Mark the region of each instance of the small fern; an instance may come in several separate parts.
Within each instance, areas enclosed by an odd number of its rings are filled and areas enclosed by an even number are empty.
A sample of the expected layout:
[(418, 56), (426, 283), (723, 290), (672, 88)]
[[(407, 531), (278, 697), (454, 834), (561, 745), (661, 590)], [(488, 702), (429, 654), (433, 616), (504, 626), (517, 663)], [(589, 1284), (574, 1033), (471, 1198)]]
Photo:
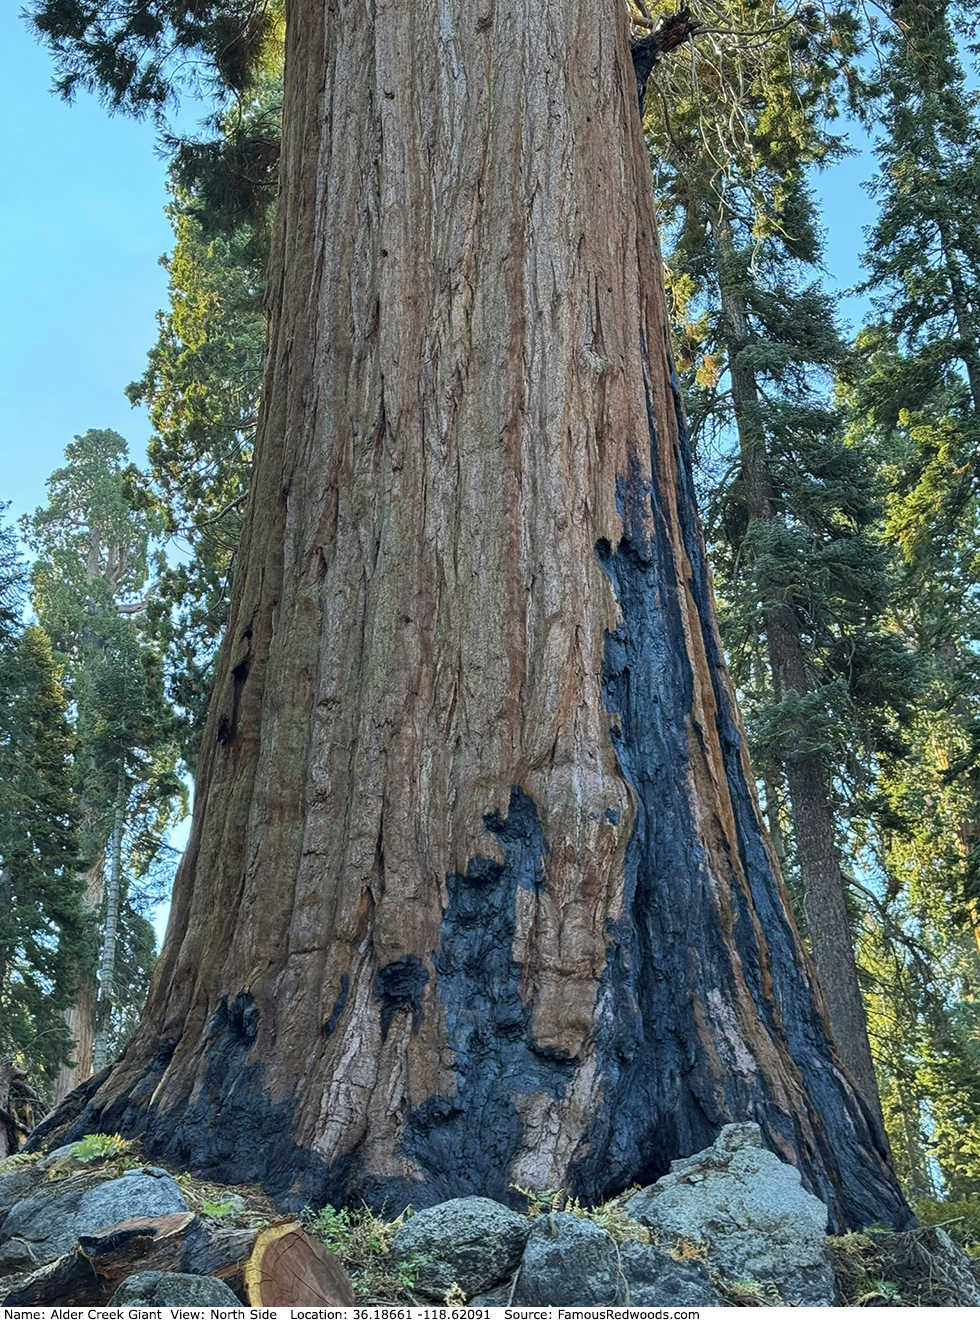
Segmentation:
[(96, 1133), (86, 1136), (72, 1146), (70, 1157), (74, 1160), (86, 1163), (97, 1160), (108, 1160), (125, 1154), (130, 1148), (130, 1144), (118, 1134), (108, 1135)]

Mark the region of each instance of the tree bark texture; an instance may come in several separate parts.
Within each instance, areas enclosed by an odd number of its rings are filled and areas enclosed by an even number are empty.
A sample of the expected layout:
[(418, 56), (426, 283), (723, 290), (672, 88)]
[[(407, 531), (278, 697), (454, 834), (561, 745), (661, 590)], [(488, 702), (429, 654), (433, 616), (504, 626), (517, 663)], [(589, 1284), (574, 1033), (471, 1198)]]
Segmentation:
[(128, 788), (126, 774), (119, 770), (113, 808), (113, 824), (110, 842), (109, 871), (106, 888), (106, 914), (99, 959), (99, 991), (96, 1009), (96, 1028), (92, 1056), (92, 1069), (96, 1072), (101, 1071), (107, 1063), (112, 1011), (115, 1001), (116, 950), (123, 888), (122, 849)]
[[(63, 1014), (72, 1038), (72, 1064), (60, 1067), (52, 1095), (52, 1106), (58, 1106), (65, 1097), (93, 1074), (93, 1057), (97, 992), (96, 969), (98, 954), (93, 934), (91, 955), (92, 965), (80, 975), (74, 1002)], [(82, 903), (86, 913), (93, 916), (93, 925), (97, 922), (102, 903), (105, 880), (105, 857), (103, 852), (86, 874), (86, 888)]]
[(0, 1054), (0, 1161), (17, 1151), (21, 1142), (20, 1127), (11, 1105), (11, 1095), (15, 1081), (25, 1077), (24, 1072), (18, 1068), (12, 1058), (6, 1054)]
[(95, 1126), (143, 1134), (147, 1149), (223, 1180), (260, 1180), (284, 1206), (363, 1199), (392, 1211), (474, 1192), (509, 1201), (511, 1186), (569, 1188), (587, 1200), (656, 1176), (731, 1120), (753, 1118), (843, 1225), (908, 1218), (877, 1132), (838, 1063), (765, 838), (717, 635), (673, 365), (625, 12), (617, 2), (543, 7), (527, 0), (295, 1), (289, 4), (282, 179), (270, 289), (272, 319), (260, 438), (228, 632), (202, 755), (192, 831), (143, 1022), (121, 1062), (72, 1101), (75, 1134)]

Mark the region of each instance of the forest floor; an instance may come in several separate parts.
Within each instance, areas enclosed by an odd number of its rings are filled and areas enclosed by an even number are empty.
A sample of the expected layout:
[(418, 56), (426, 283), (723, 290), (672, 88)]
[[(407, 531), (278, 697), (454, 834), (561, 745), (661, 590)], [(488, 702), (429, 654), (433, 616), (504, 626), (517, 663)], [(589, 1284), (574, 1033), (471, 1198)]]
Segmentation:
[[(879, 1229), (827, 1238), (834, 1268), (839, 1306), (878, 1307), (948, 1307), (963, 1302), (964, 1272), (980, 1291), (980, 1262), (957, 1253), (953, 1263), (935, 1227), (927, 1226), (900, 1235)], [(305, 1210), (289, 1218), (338, 1255), (351, 1280), (357, 1303), (421, 1304), (414, 1294), (412, 1264), (395, 1262), (387, 1251), (403, 1217), (387, 1222), (367, 1210), (326, 1208)], [(285, 1218), (259, 1186), (218, 1184), (153, 1160), (170, 1173), (179, 1186), (190, 1211), (225, 1229), (257, 1230), (282, 1222)], [(743, 1281), (733, 1285), (716, 1282), (730, 1306), (779, 1306), (783, 1303), (771, 1289)], [(100, 1164), (109, 1178), (146, 1163), (136, 1143), (126, 1142), (117, 1155)], [(575, 1205), (570, 1210), (608, 1227), (615, 1205), (586, 1210)], [(23, 1272), (0, 1278), (0, 1298), (31, 1273)], [(23, 1155), (0, 1162), (0, 1171), (31, 1158)]]
[[(944, 1255), (935, 1251), (935, 1228), (924, 1227), (901, 1235), (879, 1231), (828, 1238), (840, 1306), (877, 1307), (922, 1307), (949, 1306), (951, 1283)], [(411, 1271), (390, 1262), (386, 1251), (402, 1218), (390, 1223), (375, 1217), (366, 1208), (361, 1211), (308, 1210), (298, 1216), (307, 1231), (322, 1240), (340, 1256), (353, 1283), (358, 1303), (375, 1302), (419, 1303), (411, 1291)], [(198, 1179), (187, 1173), (173, 1172), (191, 1209), (201, 1215), (213, 1214), (232, 1193), (244, 1204), (228, 1211), (221, 1223), (238, 1228), (257, 1228), (283, 1218), (258, 1185), (225, 1186)], [(730, 1306), (779, 1306), (781, 1301), (743, 1281), (736, 1286), (719, 1284)], [(980, 1288), (980, 1261), (968, 1260), (967, 1268)]]

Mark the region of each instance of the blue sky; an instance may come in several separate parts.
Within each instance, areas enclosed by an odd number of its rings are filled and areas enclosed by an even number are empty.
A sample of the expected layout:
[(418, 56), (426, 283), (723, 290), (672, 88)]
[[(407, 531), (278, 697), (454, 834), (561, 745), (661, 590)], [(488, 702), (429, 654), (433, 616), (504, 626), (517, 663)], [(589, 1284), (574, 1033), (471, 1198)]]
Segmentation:
[[(7, 519), (31, 512), (46, 499), (45, 479), (62, 462), (64, 449), (73, 436), (92, 428), (113, 428), (126, 437), (137, 463), (143, 459), (151, 427), (144, 411), (131, 408), (124, 387), (141, 374), (156, 333), (155, 313), (166, 305), (167, 279), (158, 259), (173, 245), (166, 214), (165, 164), (156, 154), (154, 126), (107, 113), (93, 97), (83, 94), (69, 107), (51, 93), (53, 62), (15, 13), (4, 7), (0, 11), (0, 47), (5, 53), (0, 109), (6, 129), (6, 171), (0, 201), (0, 501), (10, 501)], [(827, 262), (829, 287), (841, 290), (858, 280), (862, 223), (869, 223), (873, 210), (860, 184), (873, 167), (867, 155), (838, 165), (818, 179), (830, 238)], [(193, 125), (193, 107), (182, 116), (182, 128)], [(156, 916), (160, 937), (166, 906)], [(185, 828), (173, 841), (183, 844)]]
[[(165, 163), (156, 155), (153, 125), (107, 114), (94, 97), (82, 95), (70, 106), (51, 93), (53, 62), (15, 13), (0, 8), (0, 48), (5, 52), (5, 79), (0, 85), (0, 111), (7, 127), (5, 179), (0, 197), (0, 501), (10, 501), (6, 521), (31, 512), (46, 501), (46, 479), (63, 462), (65, 445), (90, 428), (113, 428), (126, 438), (136, 462), (143, 461), (151, 426), (144, 409), (133, 409), (124, 395), (125, 385), (141, 375), (156, 334), (155, 315), (167, 302), (167, 276), (158, 259), (172, 247), (173, 235), (166, 215)], [(159, 944), (170, 905), (165, 903), (154, 914)], [(188, 821), (171, 835), (171, 843), (183, 847), (189, 825)], [(185, 114), (181, 123), (194, 124), (193, 115)]]
[[(129, 440), (135, 458), (141, 457), (150, 429), (144, 411), (131, 408), (123, 388), (141, 374), (156, 334), (155, 313), (166, 303), (166, 274), (157, 261), (171, 246), (172, 234), (163, 210), (166, 200), (164, 162), (156, 155), (153, 125), (107, 114), (94, 98), (84, 93), (69, 107), (51, 93), (53, 62), (14, 11), (0, 9), (0, 47), (6, 52), (0, 102), (6, 127), (5, 181), (0, 192), (0, 473), (0, 499), (12, 502), (8, 517), (31, 511), (45, 499), (45, 481), (73, 436), (90, 428), (113, 427)], [(871, 206), (860, 185), (872, 168), (867, 156), (838, 165), (819, 179), (830, 236), (828, 267), (831, 287), (842, 288), (858, 279), (857, 257), (863, 244), (860, 226), (871, 218)]]
[(0, 47), (5, 53), (0, 99), (5, 127), (5, 177), (0, 193), (0, 467), (0, 499), (12, 502), (7, 518), (29, 512), (45, 500), (45, 481), (74, 435), (90, 428), (114, 428), (129, 440), (134, 453), (142, 454), (150, 429), (144, 412), (132, 409), (123, 392), (126, 385), (141, 374), (156, 331), (154, 313), (166, 303), (166, 274), (157, 261), (173, 242), (165, 214), (165, 164), (155, 155), (153, 126), (119, 116), (110, 117), (92, 96), (83, 95), (70, 107), (51, 93), (53, 62), (11, 7), (0, 8)]

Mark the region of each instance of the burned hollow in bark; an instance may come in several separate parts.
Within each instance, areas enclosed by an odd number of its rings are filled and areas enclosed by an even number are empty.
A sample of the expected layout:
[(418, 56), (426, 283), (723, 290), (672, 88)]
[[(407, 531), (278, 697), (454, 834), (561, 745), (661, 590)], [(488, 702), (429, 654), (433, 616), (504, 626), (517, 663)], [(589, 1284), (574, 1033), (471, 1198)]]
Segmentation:
[(568, 1188), (587, 1200), (662, 1173), (671, 1159), (704, 1146), (727, 1120), (751, 1118), (829, 1204), (835, 1225), (907, 1219), (878, 1131), (838, 1063), (763, 833), (718, 641), (673, 367), (625, 15), (614, 0), (592, 7), (448, 2), (350, 7), (295, 0), (289, 8), (282, 181), (270, 291), (272, 320), (260, 440), (228, 631), (201, 761), (193, 828), (144, 1019), (121, 1063), (73, 1097), (52, 1131), (80, 1133), (95, 1126), (143, 1134), (147, 1150), (225, 1180), (260, 1180), (285, 1206), (363, 1199), (394, 1211), (472, 1192), (509, 1200), (510, 1186)]

